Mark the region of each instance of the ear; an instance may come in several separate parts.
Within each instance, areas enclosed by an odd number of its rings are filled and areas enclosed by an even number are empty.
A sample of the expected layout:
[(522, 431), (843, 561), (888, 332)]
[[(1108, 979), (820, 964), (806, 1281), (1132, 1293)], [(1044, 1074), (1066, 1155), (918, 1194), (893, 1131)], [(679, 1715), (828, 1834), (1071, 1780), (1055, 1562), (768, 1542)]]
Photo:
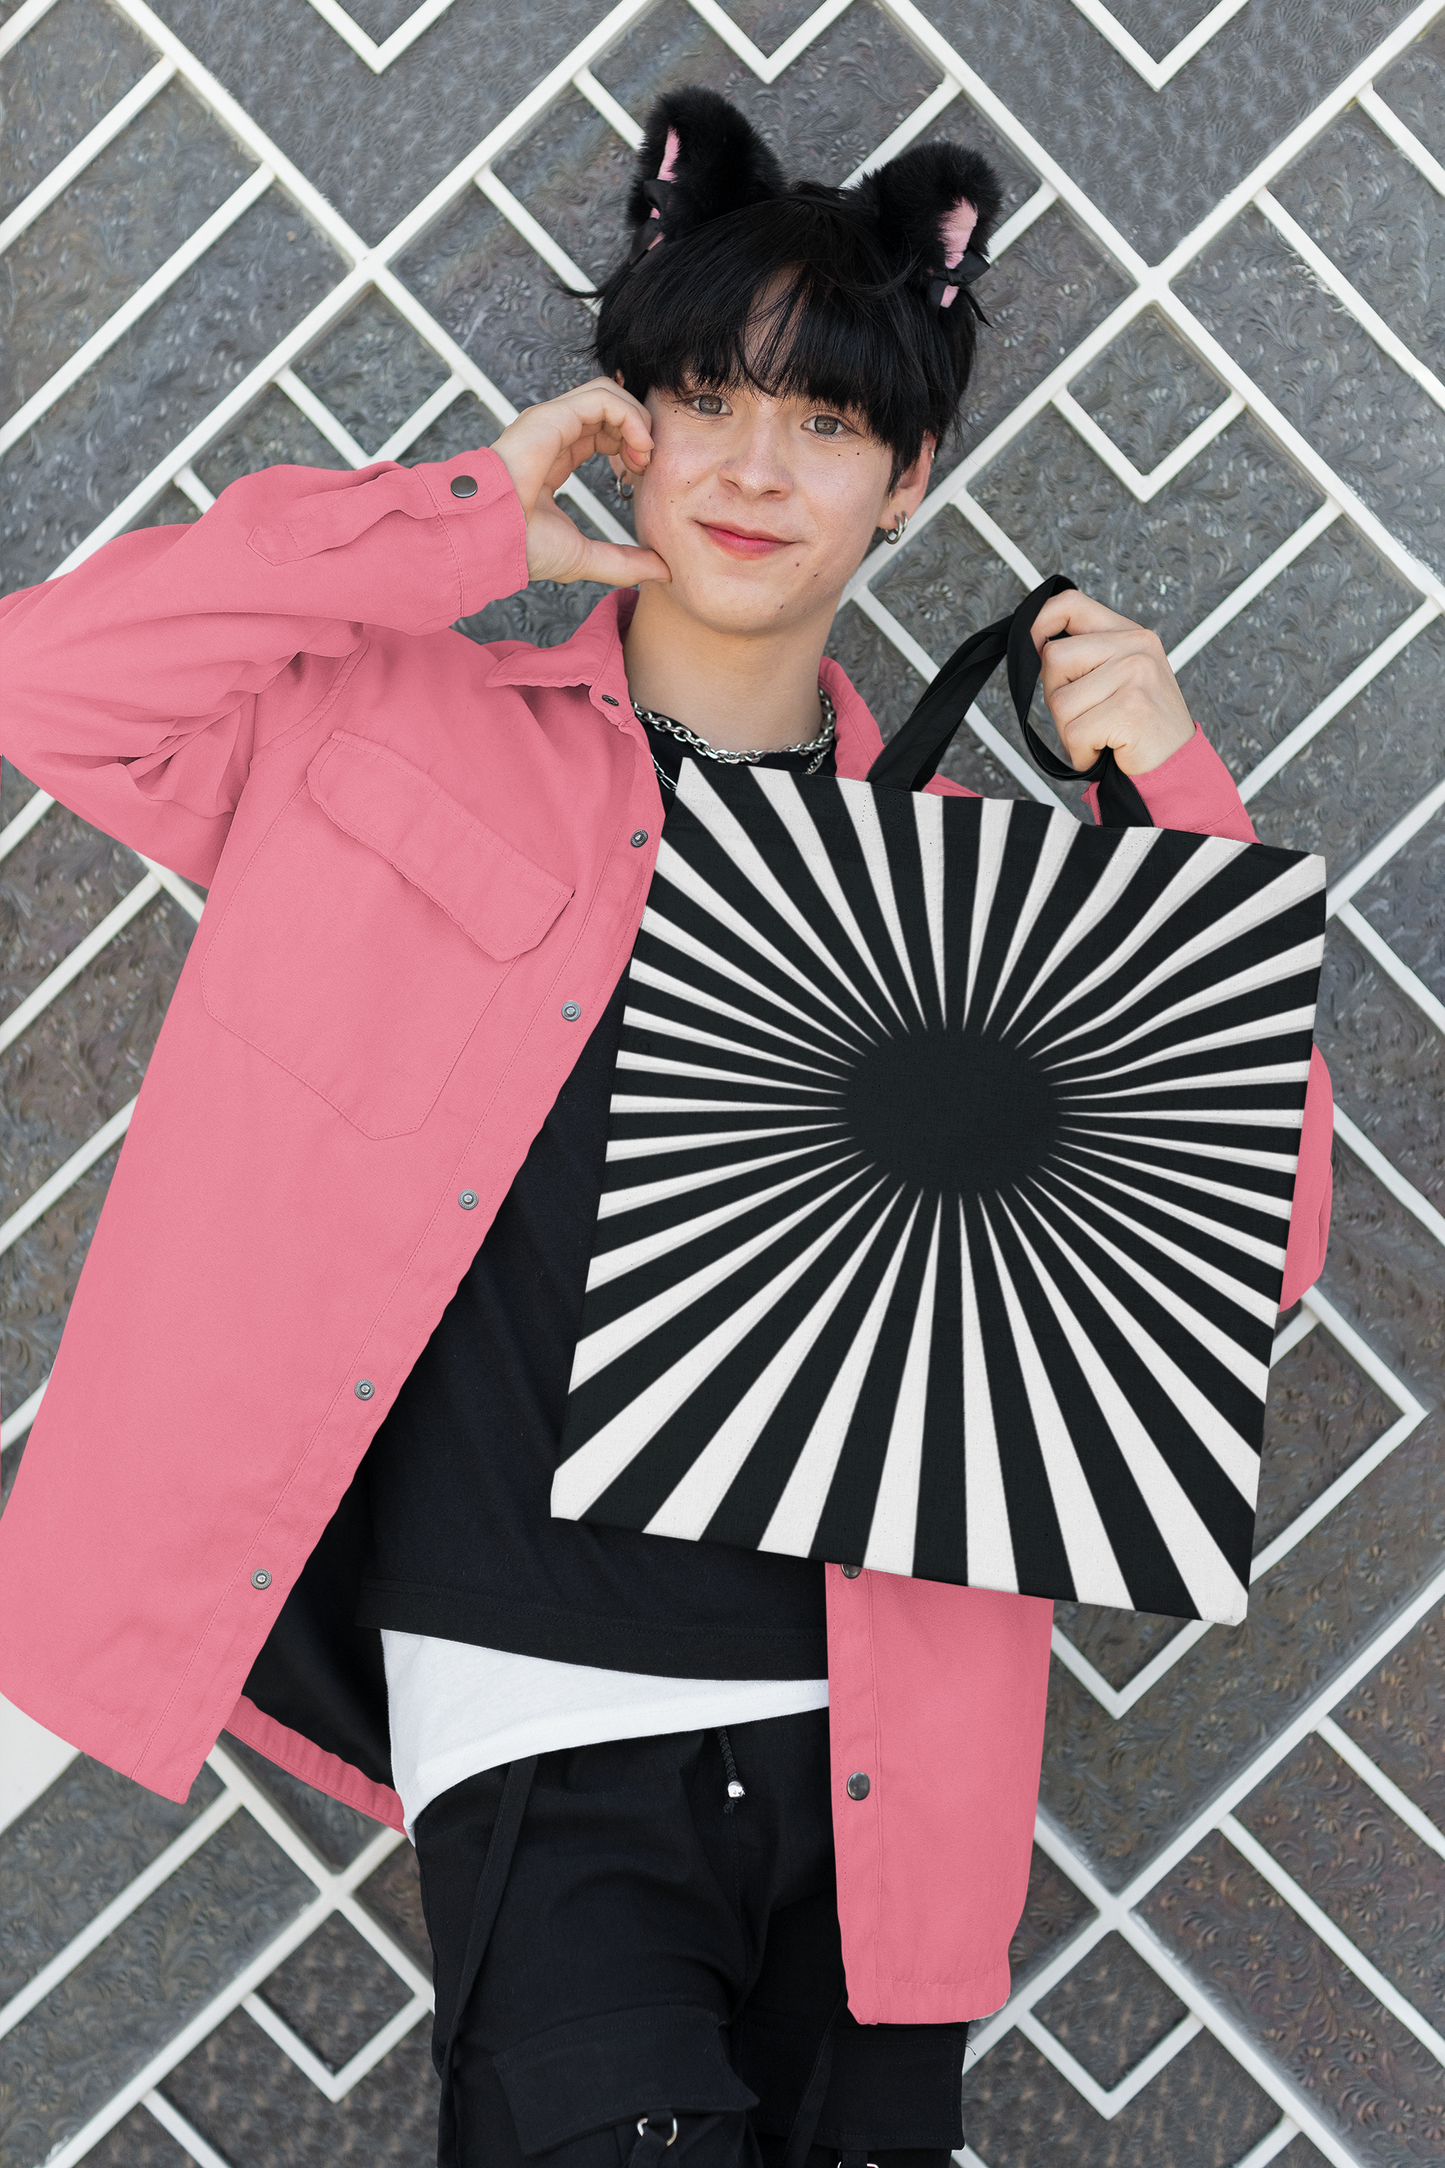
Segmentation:
[(663, 96), (650, 114), (628, 199), (628, 216), (635, 230), (634, 258), (664, 237), (674, 239), (711, 220), (785, 192), (785, 180), (776, 157), (738, 109), (714, 91), (689, 86)]
[(952, 142), (914, 146), (865, 177), (858, 188), (872, 208), (882, 239), (891, 252), (908, 256), (929, 283), (929, 300), (944, 309), (987, 265), (986, 242), (996, 223), (1001, 202), (1001, 187), (993, 170), (979, 154)]

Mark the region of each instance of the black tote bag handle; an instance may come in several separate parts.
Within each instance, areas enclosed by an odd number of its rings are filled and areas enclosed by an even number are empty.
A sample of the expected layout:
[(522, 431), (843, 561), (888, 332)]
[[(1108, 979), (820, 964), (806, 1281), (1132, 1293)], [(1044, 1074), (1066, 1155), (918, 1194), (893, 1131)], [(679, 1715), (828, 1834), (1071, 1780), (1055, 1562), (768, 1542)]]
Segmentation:
[(1080, 771), (1044, 743), (1029, 723), (1028, 714), (1041, 672), (1041, 659), (1031, 637), (1034, 622), (1044, 603), (1076, 584), (1062, 574), (1053, 574), (1022, 600), (1013, 613), (976, 633), (953, 653), (923, 694), (908, 718), (885, 746), (867, 774), (869, 784), (919, 792), (932, 779), (968, 709), (998, 665), (1006, 658), (1009, 689), (1027, 749), (1038, 768), (1051, 779), (1097, 782), (1101, 824), (1110, 827), (1155, 825), (1136, 785), (1118, 766), (1112, 748), (1105, 747), (1091, 768)]

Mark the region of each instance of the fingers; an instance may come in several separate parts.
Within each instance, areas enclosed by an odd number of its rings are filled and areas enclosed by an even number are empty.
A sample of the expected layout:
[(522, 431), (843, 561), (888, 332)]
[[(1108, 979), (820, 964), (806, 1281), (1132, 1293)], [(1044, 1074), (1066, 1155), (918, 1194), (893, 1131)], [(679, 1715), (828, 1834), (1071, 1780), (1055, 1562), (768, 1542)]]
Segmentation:
[(579, 558), (579, 569), (571, 576), (576, 579), (591, 580), (610, 586), (628, 586), (647, 581), (670, 583), (670, 569), (658, 554), (650, 549), (583, 538), (584, 549)]
[(530, 516), (541, 492), (551, 493), (596, 452), (622, 457), (630, 472), (641, 473), (650, 459), (652, 447), (651, 420), (644, 405), (612, 380), (601, 378), (523, 411), (498, 437), (493, 448), (508, 468), (525, 512)]
[(1145, 680), (1168, 668), (1164, 649), (1157, 636), (1140, 627), (1128, 626), (1121, 631), (1055, 637), (1043, 650), (1041, 676), (1044, 693), (1057, 720), (1058, 703), (1069, 687), (1080, 683), (1105, 666), (1129, 662)]
[(1068, 590), (1048, 600), (1039, 612), (1031, 629), (1035, 648), (1044, 653), (1044, 644), (1062, 634), (1086, 634), (1141, 630), (1131, 621), (1078, 590)]

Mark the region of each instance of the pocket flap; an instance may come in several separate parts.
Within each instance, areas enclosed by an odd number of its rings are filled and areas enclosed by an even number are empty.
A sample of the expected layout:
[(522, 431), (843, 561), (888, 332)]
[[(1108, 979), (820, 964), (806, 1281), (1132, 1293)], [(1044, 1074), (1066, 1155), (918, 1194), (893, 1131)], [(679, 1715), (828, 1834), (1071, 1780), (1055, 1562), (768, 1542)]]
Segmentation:
[(332, 734), (311, 761), (307, 773), (311, 796), (337, 826), (386, 858), (404, 878), (444, 910), (470, 939), (496, 960), (507, 961), (538, 944), (573, 891), (509, 844), (411, 762), (376, 741), (340, 730)]
[(756, 2097), (737, 2076), (725, 2055), (716, 2014), (700, 2006), (670, 2005), (615, 2012), (554, 2027), (496, 2055), (495, 2065), (525, 2155), (541, 2154), (585, 2133), (650, 2115), (744, 2111), (756, 2104)]

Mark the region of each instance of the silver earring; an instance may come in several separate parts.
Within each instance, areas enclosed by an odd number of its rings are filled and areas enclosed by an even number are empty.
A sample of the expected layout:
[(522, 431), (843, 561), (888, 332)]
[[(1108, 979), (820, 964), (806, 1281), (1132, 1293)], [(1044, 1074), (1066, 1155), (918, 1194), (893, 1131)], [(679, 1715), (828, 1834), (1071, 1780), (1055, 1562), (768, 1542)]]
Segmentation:
[(896, 544), (901, 540), (907, 525), (907, 514), (901, 511), (895, 515), (895, 522), (892, 527), (884, 531), (884, 539), (889, 544)]
[(634, 487), (631, 481), (622, 476), (616, 476), (615, 481), (616, 493), (625, 501), (630, 501), (634, 493)]

